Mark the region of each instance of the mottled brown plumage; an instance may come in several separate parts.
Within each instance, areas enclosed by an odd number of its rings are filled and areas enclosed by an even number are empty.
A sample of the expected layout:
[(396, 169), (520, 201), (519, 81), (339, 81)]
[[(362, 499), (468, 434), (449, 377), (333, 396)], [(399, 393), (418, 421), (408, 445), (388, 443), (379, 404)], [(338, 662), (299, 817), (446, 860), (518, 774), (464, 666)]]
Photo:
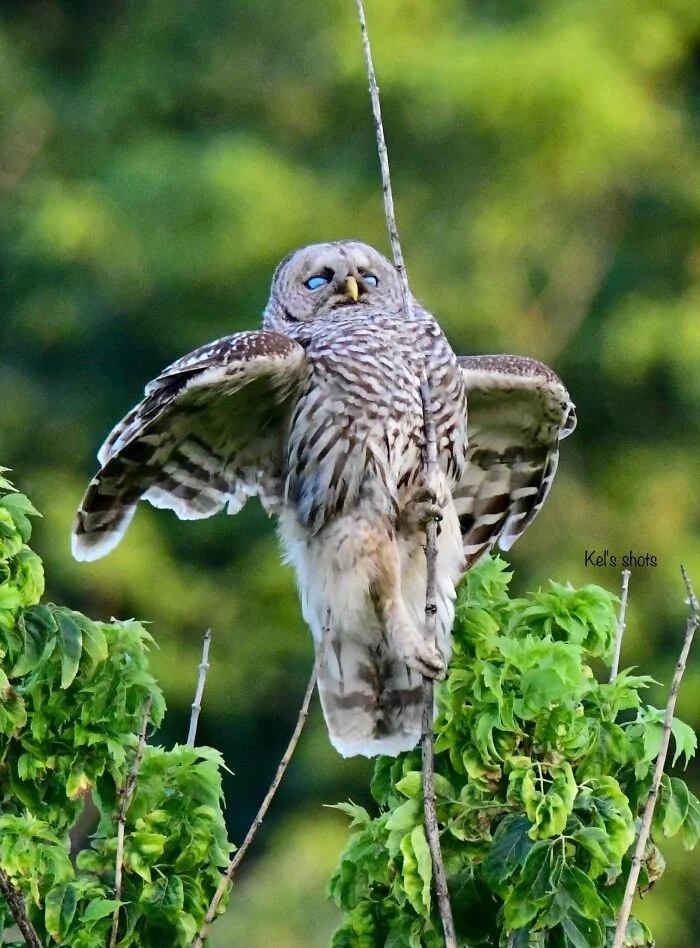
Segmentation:
[[(284, 548), (296, 571), (304, 615), (323, 654), (318, 687), (332, 742), (342, 754), (395, 754), (416, 744), (421, 732), (421, 674), (442, 678), (449, 658), (455, 586), (461, 574), (497, 543), (508, 549), (541, 508), (556, 470), (559, 440), (574, 428), (573, 405), (557, 376), (538, 362), (513, 356), (456, 357), (433, 317), (414, 300), (412, 315), (404, 316), (398, 272), (380, 253), (365, 244), (349, 241), (305, 247), (283, 260), (275, 273), (262, 331), (241, 333), (218, 340), (177, 361), (147, 386), (144, 399), (112, 432), (98, 456), (102, 467), (90, 485), (77, 516), (73, 548), (77, 559), (95, 559), (112, 549), (124, 533), (140, 497), (189, 519), (209, 516), (226, 506), (234, 514), (256, 493), (268, 511), (278, 515)], [(438, 505), (442, 516), (438, 545), (438, 636), (436, 648), (424, 641), (425, 558), (423, 525)], [(419, 380), (424, 369), (430, 386), (439, 457), (437, 496), (424, 484), (422, 458), (424, 443)], [(330, 632), (321, 644), (322, 631), (330, 610)]]

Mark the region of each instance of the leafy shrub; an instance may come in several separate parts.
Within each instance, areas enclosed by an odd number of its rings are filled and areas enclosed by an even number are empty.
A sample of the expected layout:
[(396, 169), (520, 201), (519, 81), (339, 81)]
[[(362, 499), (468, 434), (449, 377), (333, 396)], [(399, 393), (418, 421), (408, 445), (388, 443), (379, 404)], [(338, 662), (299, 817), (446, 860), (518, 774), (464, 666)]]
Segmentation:
[[(611, 684), (598, 682), (589, 662), (609, 658), (616, 623), (615, 596), (595, 585), (578, 589), (556, 584), (523, 598), (509, 598), (510, 576), (502, 559), (488, 559), (467, 576), (458, 597), (454, 657), (440, 695), (436, 729), (436, 794), (443, 855), (460, 946), (602, 948), (609, 944), (624, 891), (639, 816), (649, 794), (653, 765), (660, 747), (664, 712), (643, 704), (641, 695), (652, 679), (622, 671)], [(332, 948), (436, 948), (445, 943), (431, 894), (432, 864), (423, 826), (420, 749), (396, 758), (379, 758), (370, 789), (380, 811), (376, 817), (354, 803), (338, 805), (353, 818), (354, 832), (330, 881), (330, 895), (346, 914)], [(694, 847), (700, 834), (700, 803), (680, 778), (664, 776), (654, 820), (653, 840), (681, 833), (686, 848)], [(655, 842), (649, 843), (639, 884), (647, 889), (663, 872), (664, 860)], [(682, 755), (686, 763), (697, 747), (692, 729), (674, 720), (675, 761)], [(652, 935), (640, 921), (630, 919), (626, 943), (631, 946), (653, 945)]]
[[(151, 699), (150, 721), (159, 726), (165, 711), (163, 696), (148, 668), (149, 633), (136, 621), (95, 622), (65, 607), (40, 603), (44, 582), (41, 560), (27, 546), (32, 531), (29, 517), (39, 515), (26, 497), (15, 491), (0, 473), (0, 868), (25, 899), (28, 916), (42, 943), (75, 948), (104, 948), (108, 943), (114, 909), (120, 905), (114, 898), (119, 795), (132, 765), (147, 703)], [(187, 946), (199, 928), (232, 848), (227, 839), (222, 810), (221, 756), (212, 749), (177, 746), (170, 750), (147, 745), (127, 814), (118, 946)], [(75, 866), (70, 857), (69, 831), (76, 823), (89, 796), (99, 812), (99, 823), (90, 848), (78, 854)], [(0, 935), (11, 919), (9, 908), (0, 896)]]

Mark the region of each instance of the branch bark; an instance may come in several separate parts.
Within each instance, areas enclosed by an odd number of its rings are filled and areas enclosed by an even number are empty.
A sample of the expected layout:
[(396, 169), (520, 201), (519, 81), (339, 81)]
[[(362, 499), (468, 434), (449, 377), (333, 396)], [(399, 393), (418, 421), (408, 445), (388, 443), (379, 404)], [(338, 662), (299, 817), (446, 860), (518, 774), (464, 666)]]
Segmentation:
[[(422, 781), (424, 800), (424, 816), (426, 835), (432, 858), (436, 895), (446, 948), (456, 948), (456, 936), (440, 843), (439, 828), (437, 823), (434, 760), (434, 681), (424, 676), (423, 682), (422, 753)], [(437, 522), (431, 519), (426, 525), (426, 597), (425, 610), (426, 640), (436, 643), (437, 597)], [(425, 471), (427, 484), (434, 490), (437, 484), (438, 464), (435, 425), (431, 405), (430, 389), (424, 372), (420, 385), (426, 445), (425, 450)]]
[(626, 625), (626, 615), (629, 587), (629, 582), (631, 574), (630, 570), (623, 570), (622, 575), (622, 583), (620, 605), (615, 637), (609, 682), (612, 683), (618, 674), (621, 651), (622, 641)]
[(649, 838), (655, 806), (657, 800), (669, 747), (675, 707), (677, 697), (695, 632), (700, 624), (700, 606), (685, 568), (681, 565), (681, 570), (688, 596), (690, 611), (686, 626), (684, 641), (673, 677), (666, 709), (661, 745), (656, 762), (650, 793), (644, 809), (631, 867), (618, 919), (612, 948), (623, 948), (627, 926), (636, 890), (645, 850)]
[(412, 301), (396, 220), (387, 146), (384, 132), (379, 91), (374, 66), (366, 20), (363, 0), (356, 0), (365, 63), (367, 74), (381, 176), (385, 216), (395, 265), (400, 277), (404, 310), (409, 318), (412, 314)]
[[(446, 948), (456, 948), (456, 937), (441, 851), (435, 804), (434, 757), (433, 735), (434, 685), (432, 679), (423, 678), (422, 753), (423, 763), (422, 772), (425, 830), (431, 853), (437, 901), (442, 924)], [(367, 26), (363, 0), (356, 0), (365, 63), (367, 74), (381, 176), (385, 215), (395, 266), (400, 276), (404, 313), (409, 320), (413, 314), (412, 299), (397, 227), (387, 148), (382, 119), (380, 98)], [(437, 523), (433, 520), (426, 525), (426, 638), (434, 642), (436, 637), (436, 589)], [(427, 485), (434, 489), (437, 483), (437, 450), (434, 421), (427, 377), (423, 367), (420, 385), (425, 435), (425, 472)]]
[(204, 636), (201, 662), (199, 665), (199, 675), (194, 698), (191, 708), (191, 713), (187, 741), (187, 746), (194, 747), (199, 716), (200, 715), (202, 698), (208, 672), (210, 665), (208, 660), (211, 641), (211, 629), (208, 629)]
[(202, 948), (208, 936), (209, 928), (216, 915), (220, 903), (250, 845), (261, 826), (293, 755), (309, 713), (310, 704), (324, 652), (324, 647), (330, 628), (330, 610), (329, 610), (321, 641), (317, 647), (314, 665), (307, 686), (294, 730), (268, 790), (241, 846), (235, 853), (223, 875), (207, 911), (204, 921), (193, 943), (193, 948)]
[(24, 897), (12, 884), (9, 877), (4, 871), (0, 869), (0, 892), (7, 902), (14, 920), (30, 948), (42, 948), (39, 938), (27, 915)]
[[(153, 697), (149, 696), (144, 707), (142, 727), (139, 736), (135, 757), (120, 794), (120, 800), (117, 831), (117, 847), (115, 869), (115, 890), (114, 897), (116, 901), (121, 902), (123, 878), (123, 869), (126, 817), (135, 789), (139, 770), (141, 765), (145, 748), (146, 734), (149, 722)], [(116, 948), (120, 906), (119, 904), (113, 913), (109, 944), (109, 948)]]

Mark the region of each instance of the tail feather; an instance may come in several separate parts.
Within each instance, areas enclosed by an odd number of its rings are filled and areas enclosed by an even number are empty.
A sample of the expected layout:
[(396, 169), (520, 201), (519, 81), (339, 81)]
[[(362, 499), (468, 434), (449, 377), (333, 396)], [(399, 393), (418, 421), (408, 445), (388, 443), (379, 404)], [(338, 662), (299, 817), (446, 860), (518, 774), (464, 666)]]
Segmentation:
[(423, 695), (421, 676), (400, 661), (384, 653), (382, 645), (378, 651), (360, 642), (345, 637), (332, 639), (326, 646), (318, 677), (319, 694), (332, 745), (345, 757), (359, 755), (373, 757), (384, 754), (394, 756), (415, 747), (421, 736)]

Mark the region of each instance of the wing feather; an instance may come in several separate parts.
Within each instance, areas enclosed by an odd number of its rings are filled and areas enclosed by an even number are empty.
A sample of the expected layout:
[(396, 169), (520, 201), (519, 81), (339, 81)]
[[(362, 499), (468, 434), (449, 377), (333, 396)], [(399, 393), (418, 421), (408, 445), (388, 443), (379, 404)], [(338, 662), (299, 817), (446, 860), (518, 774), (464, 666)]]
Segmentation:
[(197, 519), (211, 516), (226, 506), (229, 513), (237, 513), (249, 497), (258, 494), (269, 512), (274, 512), (282, 500), (286, 431), (293, 404), (307, 377), (304, 349), (294, 341), (276, 333), (252, 331), (221, 338), (174, 362), (146, 387), (144, 399), (113, 429), (97, 455), (102, 467), (89, 486), (79, 510), (73, 531), (73, 552), (76, 559), (93, 560), (108, 553), (121, 539), (133, 516), (137, 502), (143, 497), (155, 506), (173, 510), (180, 519)]
[(453, 495), (462, 533), (467, 569), (498, 543), (501, 549), (508, 550), (534, 519), (541, 508), (551, 487), (558, 463), (559, 442), (574, 430), (576, 421), (574, 405), (563, 383), (551, 369), (533, 359), (507, 355), (458, 357), (467, 392), (468, 434), (467, 462), (464, 473)]

